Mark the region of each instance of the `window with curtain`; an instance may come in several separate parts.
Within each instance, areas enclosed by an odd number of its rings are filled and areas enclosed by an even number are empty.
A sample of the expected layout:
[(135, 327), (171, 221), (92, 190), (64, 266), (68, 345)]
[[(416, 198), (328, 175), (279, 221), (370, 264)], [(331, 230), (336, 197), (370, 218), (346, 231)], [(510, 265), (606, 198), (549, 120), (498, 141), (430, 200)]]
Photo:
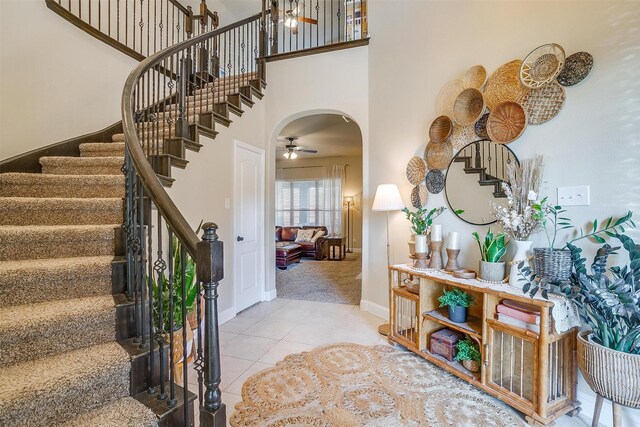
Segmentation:
[(321, 169), (324, 176), (316, 178), (311, 177), (295, 178), (290, 175), (296, 175), (290, 172), (283, 177), (282, 170), (278, 171), (278, 177), (276, 183), (276, 224), (286, 226), (322, 225), (327, 227), (329, 234), (342, 234), (342, 191), (344, 171), (344, 166), (336, 166)]

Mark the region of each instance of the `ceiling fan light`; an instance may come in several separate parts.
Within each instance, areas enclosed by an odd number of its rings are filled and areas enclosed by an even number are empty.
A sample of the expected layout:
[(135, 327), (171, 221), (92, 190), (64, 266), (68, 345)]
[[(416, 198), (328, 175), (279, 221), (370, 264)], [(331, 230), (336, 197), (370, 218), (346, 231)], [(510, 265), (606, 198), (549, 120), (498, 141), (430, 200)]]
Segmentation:
[(289, 160), (290, 159), (292, 160), (297, 158), (298, 156), (295, 152), (291, 152), (289, 156)]

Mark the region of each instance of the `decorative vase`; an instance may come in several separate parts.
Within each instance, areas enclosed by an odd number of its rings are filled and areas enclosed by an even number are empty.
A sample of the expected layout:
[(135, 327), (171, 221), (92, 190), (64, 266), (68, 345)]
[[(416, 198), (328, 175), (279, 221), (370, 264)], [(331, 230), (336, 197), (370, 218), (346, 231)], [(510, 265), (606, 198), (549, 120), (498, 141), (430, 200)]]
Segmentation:
[(538, 248), (534, 248), (534, 270), (538, 277), (544, 278), (555, 283), (569, 280), (571, 276), (572, 266), (571, 254), (569, 250), (565, 249)]
[(463, 360), (462, 363), (465, 368), (469, 371), (475, 373), (479, 372), (480, 370), (480, 365), (477, 361), (473, 360)]
[(529, 251), (531, 247), (533, 242), (531, 241), (512, 240), (512, 242), (515, 242), (516, 247), (516, 251), (512, 259), (511, 263), (509, 279), (509, 284), (513, 286), (518, 286), (519, 282), (519, 277), (518, 264), (523, 261), (528, 262), (529, 258)]
[(593, 391), (597, 394), (596, 407), (594, 413), (594, 425), (597, 424), (603, 399), (607, 399), (613, 401), (614, 426), (619, 426), (615, 419), (617, 414), (622, 414), (620, 405), (635, 408), (640, 408), (640, 384), (638, 380), (640, 376), (640, 355), (636, 355), (622, 352), (602, 346), (592, 341), (590, 337), (592, 331), (584, 331), (577, 334), (577, 358), (578, 366), (585, 380)]
[(496, 263), (492, 262), (480, 261), (479, 272), (479, 278), (486, 281), (495, 282), (501, 282), (505, 279), (506, 266), (505, 262), (500, 262)]
[(459, 323), (465, 323), (467, 319), (467, 307), (459, 306), (450, 306), (448, 307), (449, 311), (449, 319), (454, 322)]

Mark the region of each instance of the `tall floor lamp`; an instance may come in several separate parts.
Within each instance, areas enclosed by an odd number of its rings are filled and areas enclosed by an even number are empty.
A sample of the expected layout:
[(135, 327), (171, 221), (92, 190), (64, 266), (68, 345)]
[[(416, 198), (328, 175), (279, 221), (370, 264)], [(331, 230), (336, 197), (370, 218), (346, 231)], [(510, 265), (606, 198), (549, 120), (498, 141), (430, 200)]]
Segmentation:
[(347, 248), (346, 252), (348, 253), (352, 253), (352, 243), (349, 241), (352, 241), (351, 230), (350, 211), (350, 207), (353, 202), (354, 204), (354, 197), (352, 196), (345, 196), (344, 201), (347, 205)]
[[(386, 214), (386, 239), (387, 261), (387, 266), (390, 266), (390, 254), (389, 231), (389, 211), (398, 211), (405, 207), (396, 184), (380, 184), (377, 188), (372, 208), (373, 211), (384, 211)], [(385, 323), (378, 328), (379, 333), (386, 336), (390, 335), (390, 323)], [(388, 272), (389, 310), (391, 306), (391, 278)]]

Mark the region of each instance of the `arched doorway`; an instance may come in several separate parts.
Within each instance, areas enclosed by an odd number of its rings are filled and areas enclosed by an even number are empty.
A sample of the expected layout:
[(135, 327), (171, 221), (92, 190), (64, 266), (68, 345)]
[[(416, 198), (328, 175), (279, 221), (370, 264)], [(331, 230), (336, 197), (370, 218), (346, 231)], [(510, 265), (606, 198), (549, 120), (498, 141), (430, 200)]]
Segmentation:
[(361, 282), (363, 237), (362, 205), (363, 187), (362, 134), (357, 123), (347, 115), (322, 112), (298, 116), (286, 121), (276, 135), (276, 140), (272, 147), (275, 171), (273, 204), (276, 228), (275, 285), (277, 296), (281, 298), (357, 305), (361, 303), (362, 281)]

